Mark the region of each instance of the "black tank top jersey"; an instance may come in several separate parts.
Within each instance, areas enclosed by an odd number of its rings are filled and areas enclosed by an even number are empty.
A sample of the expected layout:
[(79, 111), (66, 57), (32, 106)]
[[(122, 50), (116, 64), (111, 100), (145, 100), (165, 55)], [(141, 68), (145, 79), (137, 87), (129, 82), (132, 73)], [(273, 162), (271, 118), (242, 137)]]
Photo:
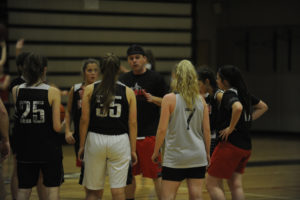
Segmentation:
[(212, 134), (216, 131), (217, 125), (217, 121), (219, 106), (217, 101), (216, 96), (218, 93), (223, 93), (223, 91), (219, 89), (212, 95), (209, 95), (205, 97), (205, 100), (208, 106), (209, 114), (210, 125), (211, 133)]
[(48, 98), (48, 91), (50, 86), (43, 83), (37, 86), (31, 87), (26, 87), (26, 83), (20, 85), (16, 101), (16, 112), (15, 116), (16, 136), (16, 154), (18, 162), (31, 162), (35, 163), (46, 162), (59, 159), (62, 159), (62, 154), (61, 143), (59, 139), (58, 133), (55, 132), (53, 128), (52, 112), (52, 108), (49, 103)]
[[(251, 114), (250, 115), (246, 115), (246, 113), (244, 109), (243, 110), (241, 116), (236, 126), (234, 131), (229, 135), (228, 140), (230, 143), (240, 148), (244, 149), (249, 150), (252, 148), (250, 135), (251, 121), (252, 121)], [(218, 116), (218, 127), (217, 129), (219, 133), (219, 131), (224, 129), (229, 126), (231, 120), (232, 108), (233, 103), (240, 101), (238, 95), (238, 91), (234, 89), (230, 89), (225, 91), (223, 95), (222, 99)], [(260, 100), (255, 97), (251, 95), (251, 105), (253, 106), (258, 104)]]
[(75, 84), (73, 88), (74, 88), (73, 96), (72, 107), (72, 117), (74, 124), (74, 133), (76, 136), (79, 135), (79, 127), (81, 114), (82, 96), (84, 91), (83, 84), (81, 83), (77, 83), (79, 84)]
[(124, 74), (120, 77), (120, 81), (130, 88), (135, 92), (137, 103), (137, 110), (138, 132), (138, 137), (151, 136), (155, 136), (156, 134), (160, 116), (160, 107), (153, 103), (149, 103), (145, 97), (143, 92), (147, 92), (154, 96), (158, 97), (162, 97), (169, 92), (169, 88), (164, 79), (159, 73), (151, 70), (147, 70), (144, 74), (136, 75), (131, 71)]
[(118, 81), (116, 84), (116, 89), (114, 101), (110, 105), (108, 112), (106, 113), (103, 112), (103, 105), (101, 101), (101, 96), (96, 94), (95, 93), (95, 88), (100, 84), (100, 80), (94, 84), (94, 91), (92, 95), (91, 102), (90, 116), (89, 131), (101, 134), (108, 135), (119, 135), (129, 133), (128, 123), (129, 117), (129, 104), (127, 100), (126, 93), (126, 86)]

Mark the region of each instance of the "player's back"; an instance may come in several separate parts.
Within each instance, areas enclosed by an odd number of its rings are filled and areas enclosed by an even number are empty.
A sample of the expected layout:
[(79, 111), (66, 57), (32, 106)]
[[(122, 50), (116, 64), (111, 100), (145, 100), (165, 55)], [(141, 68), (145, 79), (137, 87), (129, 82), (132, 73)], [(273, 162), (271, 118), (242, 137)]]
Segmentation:
[(61, 155), (61, 146), (59, 142), (58, 134), (53, 130), (52, 109), (48, 99), (48, 94), (50, 87), (49, 85), (42, 83), (36, 86), (27, 86), (26, 83), (20, 85), (18, 91), (16, 101), (16, 112), (15, 116), (16, 132), (16, 143), (17, 159), (18, 161), (35, 162), (44, 162), (57, 159), (57, 156)]

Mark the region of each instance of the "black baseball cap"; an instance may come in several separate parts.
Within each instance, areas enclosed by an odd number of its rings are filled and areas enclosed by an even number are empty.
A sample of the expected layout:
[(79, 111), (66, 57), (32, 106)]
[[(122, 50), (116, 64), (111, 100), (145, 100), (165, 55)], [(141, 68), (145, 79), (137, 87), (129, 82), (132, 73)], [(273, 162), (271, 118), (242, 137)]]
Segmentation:
[(140, 45), (134, 44), (130, 46), (127, 51), (127, 56), (133, 55), (136, 54), (140, 54), (144, 56), (145, 56), (145, 53), (143, 49)]

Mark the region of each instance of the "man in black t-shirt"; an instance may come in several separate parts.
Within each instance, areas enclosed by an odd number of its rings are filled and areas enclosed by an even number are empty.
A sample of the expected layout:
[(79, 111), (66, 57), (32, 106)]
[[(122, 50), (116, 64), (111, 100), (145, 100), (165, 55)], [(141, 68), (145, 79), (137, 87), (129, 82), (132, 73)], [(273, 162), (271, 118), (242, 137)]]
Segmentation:
[[(162, 98), (168, 91), (168, 87), (163, 78), (160, 74), (145, 67), (146, 59), (144, 51), (142, 47), (138, 45), (131, 45), (127, 51), (128, 62), (132, 70), (132, 71), (126, 73), (120, 77), (120, 81), (134, 90), (137, 101), (137, 110), (138, 132), (137, 143), (136, 147), (138, 159), (138, 164), (132, 167), (133, 176), (141, 174), (145, 177), (152, 178), (154, 182), (157, 195), (159, 199), (161, 180), (161, 164), (154, 164), (151, 159), (152, 154), (154, 150), (155, 141), (155, 137), (160, 115), (160, 106)], [(134, 199), (134, 194), (136, 185), (135, 178), (133, 178), (132, 184), (126, 187), (126, 199)], [(159, 162), (161, 159), (159, 156)]]

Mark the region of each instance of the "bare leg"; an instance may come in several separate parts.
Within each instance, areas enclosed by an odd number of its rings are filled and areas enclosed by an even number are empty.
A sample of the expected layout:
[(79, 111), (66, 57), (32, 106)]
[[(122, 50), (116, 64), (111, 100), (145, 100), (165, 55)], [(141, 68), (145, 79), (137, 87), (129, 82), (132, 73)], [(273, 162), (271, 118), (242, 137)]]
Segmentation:
[(132, 178), (132, 184), (128, 185), (125, 187), (125, 191), (126, 199), (134, 199), (135, 195), (136, 185), (136, 180), (134, 175)]
[(232, 176), (227, 182), (231, 192), (232, 200), (244, 200), (245, 198), (242, 183), (242, 174), (238, 173), (235, 172)]
[(162, 180), (161, 187), (161, 192), (160, 190), (161, 194), (160, 192), (161, 195), (159, 199), (166, 200), (175, 200), (177, 191), (181, 183), (182, 182), (172, 181)]
[(39, 200), (47, 200), (47, 188), (48, 187), (44, 186), (43, 181), (43, 177), (42, 172), (40, 172), (39, 177), (39, 179), (37, 185), (37, 191), (39, 198)]
[(207, 189), (209, 193), (212, 200), (225, 200), (225, 195), (223, 189), (222, 179), (221, 179), (211, 176), (208, 174), (206, 179), (206, 183)]
[(12, 198), (13, 200), (17, 199), (18, 187), (17, 169), (17, 164), (16, 157), (14, 154), (13, 159), (13, 171), (11, 179), (11, 184), (10, 186)]
[(4, 185), (4, 181), (2, 173), (2, 167), (0, 164), (0, 200), (5, 200), (6, 194), (5, 186)]
[(158, 199), (162, 199), (159, 197), (161, 197), (160, 193), (161, 194), (162, 178), (160, 177), (156, 179), (153, 179), (154, 184), (156, 193)]
[[(97, 199), (100, 200), (102, 199), (103, 194), (104, 190), (102, 189), (100, 190), (95, 190), (95, 193), (97, 193)], [(88, 189), (87, 188), (83, 188), (85, 189), (86, 197), (87, 195)]]
[(17, 200), (29, 200), (31, 193), (32, 189), (31, 188), (29, 189), (18, 189), (17, 198)]
[(202, 187), (204, 179), (187, 179), (187, 182), (189, 194), (189, 199), (192, 200), (202, 200)]
[(88, 190), (90, 189), (85, 188), (86, 192), (86, 200), (98, 200), (99, 193), (102, 193), (99, 191), (102, 191), (103, 194), (103, 190)]
[(59, 187), (45, 187), (44, 185), (45, 189), (48, 199), (46, 200), (57, 200), (61, 199), (59, 197)]
[[(104, 190), (102, 189), (101, 191), (100, 189), (97, 193), (97, 199), (100, 200), (102, 199)], [(125, 190), (125, 189), (124, 188), (124, 190)]]
[(113, 188), (111, 189), (112, 197), (113, 200), (125, 200), (125, 187), (121, 188)]

